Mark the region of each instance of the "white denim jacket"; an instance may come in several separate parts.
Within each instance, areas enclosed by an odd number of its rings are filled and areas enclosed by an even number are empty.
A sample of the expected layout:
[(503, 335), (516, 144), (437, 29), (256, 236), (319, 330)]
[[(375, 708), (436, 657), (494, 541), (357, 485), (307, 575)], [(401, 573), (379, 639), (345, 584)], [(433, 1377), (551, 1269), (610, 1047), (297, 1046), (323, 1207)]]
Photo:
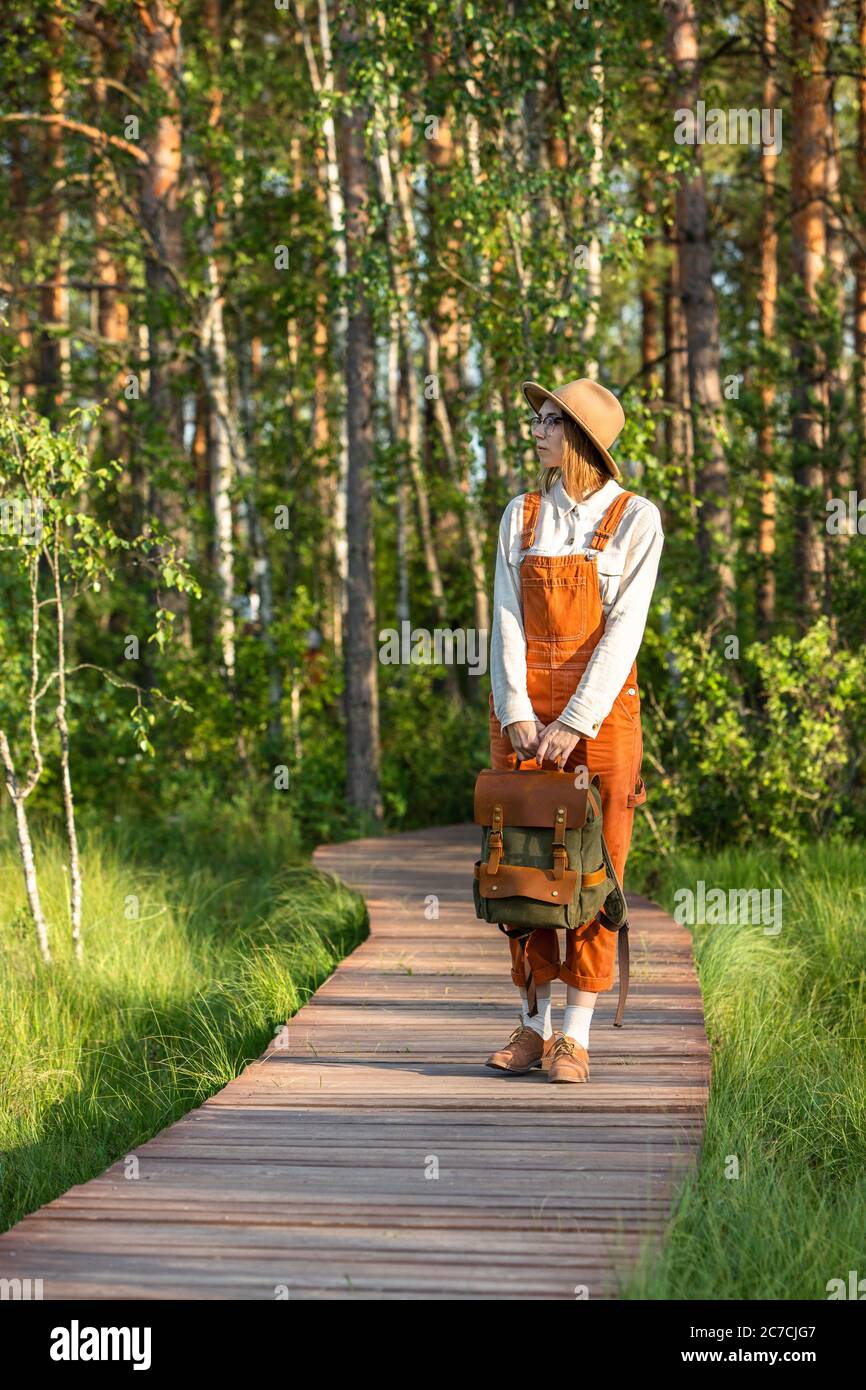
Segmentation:
[[(635, 495), (629, 502), (615, 532), (604, 550), (596, 553), (600, 591), (606, 627), (575, 692), (559, 716), (562, 722), (588, 738), (595, 738), (624, 683), (641, 644), (664, 539), (659, 509), (649, 499)], [(490, 664), (494, 709), (503, 729), (513, 722), (536, 719), (527, 691), (526, 645), (522, 612), (520, 566), (524, 493), (510, 501), (501, 519), (496, 562)], [(561, 477), (547, 494), (542, 493), (533, 545), (525, 552), (549, 556), (570, 555), (588, 547), (597, 524), (622, 487), (612, 478), (584, 502), (576, 502), (566, 493)]]

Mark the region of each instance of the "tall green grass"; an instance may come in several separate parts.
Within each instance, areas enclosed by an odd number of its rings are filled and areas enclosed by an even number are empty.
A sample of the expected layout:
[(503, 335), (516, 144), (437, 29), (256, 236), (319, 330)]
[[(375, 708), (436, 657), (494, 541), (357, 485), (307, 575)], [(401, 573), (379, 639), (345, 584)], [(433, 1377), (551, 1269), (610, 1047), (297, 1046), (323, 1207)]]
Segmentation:
[(695, 925), (692, 930), (712, 1052), (712, 1082), (705, 1144), (697, 1173), (685, 1186), (661, 1252), (643, 1261), (622, 1288), (623, 1297), (666, 1299), (823, 1299), (829, 1279), (846, 1277), (852, 1268), (866, 1275), (866, 846), (840, 842), (818, 844), (793, 864), (760, 849), (674, 858), (642, 887), (673, 912), (675, 891), (703, 879), (709, 888), (783, 888), (782, 930), (778, 936), (766, 936), (761, 925)]
[(60, 840), (42, 840), (37, 853), (46, 916), (51, 924), (55, 964), (48, 970), (40, 963), (27, 917), (20, 868), (11, 843), (0, 849), (0, 1031), (3, 1047), (0, 1116), (0, 1220), (5, 1227), (75, 1183), (86, 1180), (212, 1094), (240, 1072), (365, 934), (367, 915), (362, 898), (298, 862), (299, 854), (286, 828), (264, 823), (251, 811), (227, 810), (160, 826), (117, 826), (113, 834), (94, 831), (84, 834), (85, 960), (78, 965), (70, 949), (64, 851)]

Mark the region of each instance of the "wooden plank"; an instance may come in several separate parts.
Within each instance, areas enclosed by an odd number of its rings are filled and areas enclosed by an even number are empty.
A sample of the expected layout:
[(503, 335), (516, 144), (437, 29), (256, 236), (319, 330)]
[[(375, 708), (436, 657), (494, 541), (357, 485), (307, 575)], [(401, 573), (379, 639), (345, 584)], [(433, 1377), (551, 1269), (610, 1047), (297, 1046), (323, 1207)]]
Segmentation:
[(371, 935), (346, 959), (255, 1062), (221, 1091), (137, 1150), (134, 1177), (125, 1155), (102, 1175), (69, 1190), (0, 1237), (0, 1277), (40, 1277), (45, 1298), (273, 1299), (283, 1287), (292, 1299), (574, 1298), (575, 1285), (586, 1283), (592, 1297), (612, 1297), (639, 1251), (661, 1239), (680, 1186), (700, 1152), (709, 1080), (709, 1054), (689, 935), (656, 905), (632, 898), (632, 982), (624, 1029), (610, 1028), (616, 993), (601, 995), (592, 1034), (590, 1084), (553, 1088), (542, 1073), (510, 1078), (484, 1068), (484, 1056), (507, 1037), (518, 1010), (503, 936), (474, 917), (470, 886), (477, 831), (464, 825), (319, 848), (314, 863), (366, 893)]

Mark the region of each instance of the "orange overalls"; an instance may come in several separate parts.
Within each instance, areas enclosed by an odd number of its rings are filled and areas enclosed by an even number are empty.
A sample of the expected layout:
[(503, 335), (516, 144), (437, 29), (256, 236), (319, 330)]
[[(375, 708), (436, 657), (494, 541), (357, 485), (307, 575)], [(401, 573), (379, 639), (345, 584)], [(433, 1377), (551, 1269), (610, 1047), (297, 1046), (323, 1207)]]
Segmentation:
[[(546, 725), (558, 718), (578, 686), (605, 626), (595, 557), (581, 552), (562, 556), (523, 555), (520, 572), (527, 665), (527, 693), (537, 716)], [(565, 771), (586, 765), (589, 777), (599, 773), (604, 835), (621, 885), (631, 839), (634, 807), (647, 800), (641, 774), (643, 748), (636, 661), (633, 665), (595, 739), (580, 738), (565, 764)], [(613, 988), (617, 935), (594, 920), (581, 928), (566, 930), (566, 959), (561, 964), (558, 932), (539, 928), (523, 941), (510, 939), (513, 982), (520, 987), (526, 984), (525, 955), (537, 985), (558, 978), (580, 989), (598, 993)], [(514, 751), (494, 712), (492, 691), (489, 702), (491, 767), (502, 771), (515, 763)], [(601, 519), (589, 545), (595, 552), (605, 549), (633, 493), (619, 493)], [(533, 544), (541, 495), (537, 491), (524, 496), (521, 554)], [(539, 767), (534, 759), (522, 766)]]

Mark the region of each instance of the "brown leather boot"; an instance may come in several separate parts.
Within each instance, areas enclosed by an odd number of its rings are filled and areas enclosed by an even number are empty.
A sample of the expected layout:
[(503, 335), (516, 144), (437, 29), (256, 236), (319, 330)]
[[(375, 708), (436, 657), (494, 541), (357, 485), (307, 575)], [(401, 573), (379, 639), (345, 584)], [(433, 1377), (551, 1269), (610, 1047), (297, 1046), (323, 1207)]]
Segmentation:
[(548, 1077), (549, 1082), (560, 1082), (577, 1083), (589, 1081), (589, 1059), (587, 1050), (573, 1038), (568, 1035), (561, 1034), (557, 1037)]
[(550, 1039), (545, 1040), (533, 1029), (525, 1027), (522, 1020), (513, 1031), (505, 1047), (491, 1054), (484, 1064), (490, 1068), (515, 1074), (525, 1074), (535, 1068), (541, 1067), (545, 1071), (550, 1064), (556, 1039), (554, 1034)]

